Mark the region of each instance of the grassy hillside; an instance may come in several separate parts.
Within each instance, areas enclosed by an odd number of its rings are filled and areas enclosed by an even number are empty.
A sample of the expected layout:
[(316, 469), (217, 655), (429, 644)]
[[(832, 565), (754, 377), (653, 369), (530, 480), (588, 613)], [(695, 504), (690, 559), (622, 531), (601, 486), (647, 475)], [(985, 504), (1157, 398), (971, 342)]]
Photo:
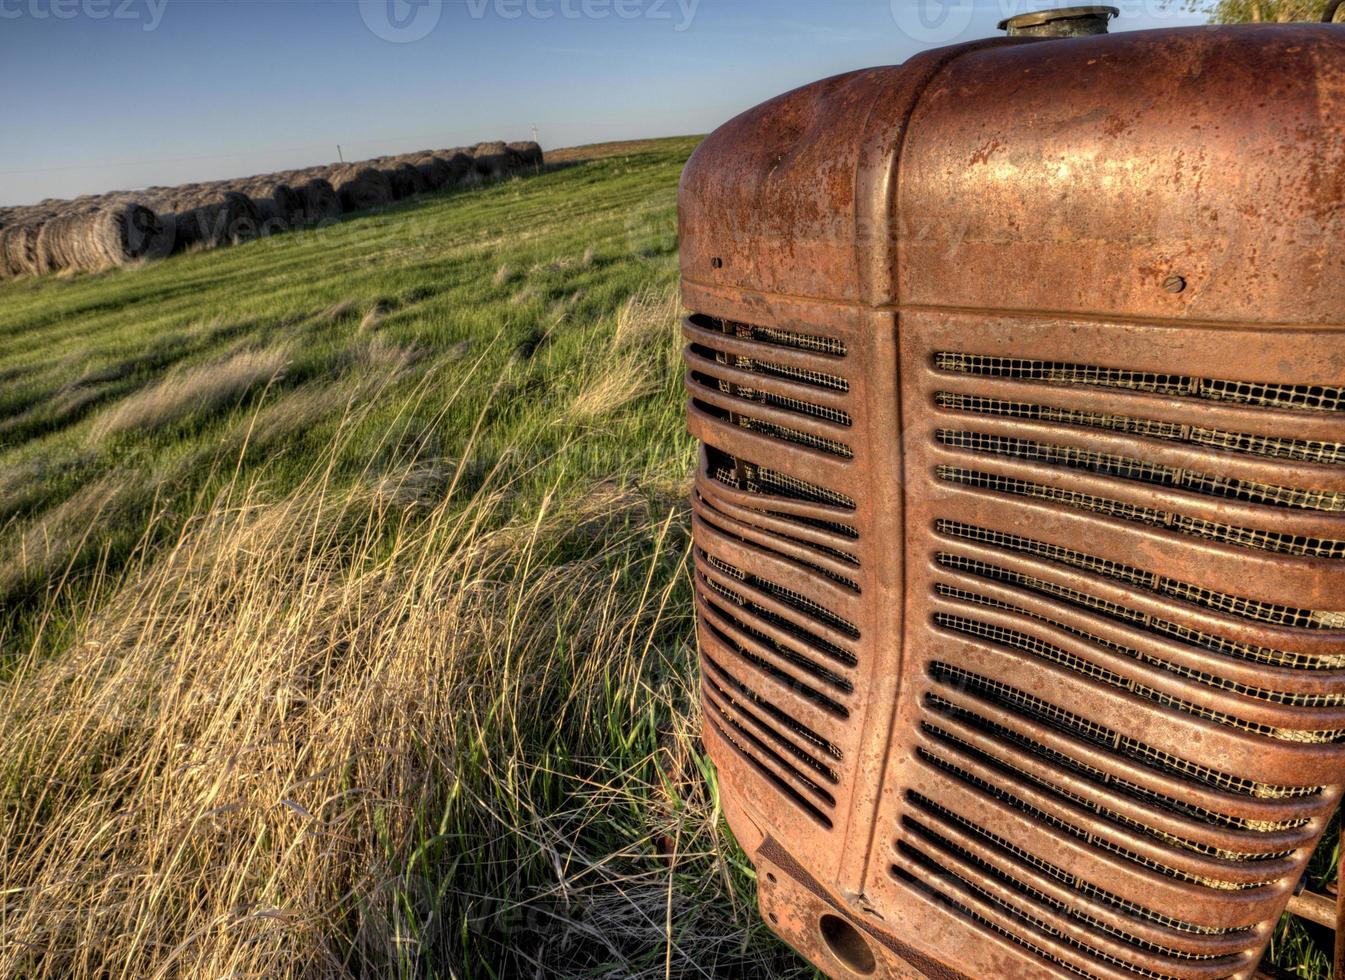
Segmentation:
[(404, 976), (629, 975), (785, 975), (798, 966), (754, 921), (750, 875), (722, 830), (695, 733), (685, 498), (692, 448), (683, 428), (677, 351), (675, 182), (694, 141), (679, 139), (506, 184), (428, 199), (324, 228), (106, 276), (0, 284), (0, 646), (3, 652), (0, 974), (10, 977), (396, 975)]
[[(675, 185), (694, 139), (611, 148), (539, 177), (427, 199), (323, 228), (101, 276), (0, 284), (0, 792), (0, 977), (228, 977), (809, 976), (756, 921), (752, 873), (718, 821), (714, 778), (698, 745), (685, 500), (693, 448), (683, 428), (676, 299)], [(1280, 946), (1286, 965), (1322, 959), (1300, 936)]]

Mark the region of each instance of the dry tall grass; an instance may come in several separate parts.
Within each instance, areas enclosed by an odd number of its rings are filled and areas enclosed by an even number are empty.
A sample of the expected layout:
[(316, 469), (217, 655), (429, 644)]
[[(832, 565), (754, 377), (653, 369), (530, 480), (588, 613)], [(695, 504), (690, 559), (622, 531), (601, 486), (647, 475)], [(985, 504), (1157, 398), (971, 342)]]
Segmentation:
[(546, 499), (536, 512), (508, 517), (514, 487), (497, 471), (467, 499), (454, 485), (430, 510), (406, 508), (405, 487), (425, 461), (406, 458), (388, 475), (335, 490), (321, 465), (298, 491), (274, 502), (246, 487), (229, 490), (158, 560), (141, 564), (87, 617), (60, 657), (22, 664), (0, 692), (0, 778), (5, 806), (0, 835), (0, 976), (11, 978), (401, 976), (471, 976), (469, 954), (536, 975), (561, 975), (580, 967), (620, 976), (706, 975), (718, 960), (742, 963), (755, 956), (721, 891), (730, 879), (695, 739), (686, 637), (682, 487), (640, 497), (598, 485), (581, 500)]
[(651, 287), (630, 297), (619, 313), (609, 348), (589, 366), (588, 379), (572, 400), (567, 415), (569, 421), (580, 425), (593, 423), (648, 394), (667, 365), (661, 362), (670, 352), (677, 353), (675, 338), (678, 329), (680, 304), (676, 292), (665, 287)]
[(284, 349), (255, 349), (241, 351), (221, 361), (201, 365), (173, 374), (156, 384), (138, 391), (121, 401), (95, 420), (91, 435), (95, 442), (126, 430), (153, 430), (169, 425), (193, 413), (213, 411), (239, 398), (258, 385), (271, 381), (283, 371), (289, 356)]

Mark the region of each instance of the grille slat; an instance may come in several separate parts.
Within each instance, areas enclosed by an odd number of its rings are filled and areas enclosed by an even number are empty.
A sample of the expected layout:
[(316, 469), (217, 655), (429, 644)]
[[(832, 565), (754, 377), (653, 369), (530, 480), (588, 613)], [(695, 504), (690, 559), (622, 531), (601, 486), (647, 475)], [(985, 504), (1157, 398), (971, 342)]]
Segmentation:
[(862, 590), (853, 577), (857, 560), (852, 555), (813, 541), (799, 538), (776, 529), (754, 526), (724, 511), (698, 492), (695, 511), (700, 519), (705, 521), (726, 537), (746, 545), (768, 551), (784, 560), (802, 565), (857, 595)]
[(1246, 528), (1189, 516), (1154, 507), (1149, 507), (1049, 485), (961, 467), (942, 465), (936, 469), (939, 480), (1002, 494), (1033, 498), (1116, 519), (1170, 530), (1189, 536), (1251, 549), (1299, 557), (1311, 557), (1335, 560), (1345, 559), (1345, 541)]
[[(1345, 730), (1303, 730), (1279, 728), (1255, 722), (1178, 697), (1119, 673), (1029, 633), (970, 617), (938, 612), (934, 618), (936, 626), (995, 645), (1017, 650), (1131, 694), (1148, 702), (1234, 729), (1288, 742), (1333, 743), (1345, 736)], [(1022, 610), (1012, 609), (1003, 610), (1020, 615)]]
[(946, 755), (922, 747), (916, 750), (917, 756), (930, 766), (1036, 824), (1163, 876), (1218, 891), (1247, 891), (1275, 881), (1273, 877), (1260, 881), (1234, 881), (1197, 874), (1176, 865), (1175, 854), (1173, 864), (1157, 860), (1044, 808), (1053, 804), (1042, 800), (1029, 786), (990, 778), (975, 771), (978, 763), (949, 750)]
[(985, 853), (1002, 853), (1011, 865), (1030, 869), (1076, 894), (1085, 901), (1113, 910), (1116, 914), (1141, 921), (1162, 929), (1197, 937), (1244, 936), (1250, 931), (1244, 928), (1214, 928), (1198, 925), (1173, 916), (1167, 912), (1147, 907), (1110, 892), (1043, 858), (1011, 842), (983, 824), (969, 819), (914, 790), (907, 792), (907, 800), (946, 833), (975, 843)]
[(1345, 512), (1345, 493), (1270, 485), (1149, 462), (1136, 458), (1019, 438), (945, 429), (936, 433), (940, 443), (951, 448), (1007, 457), (1090, 472), (1095, 474), (1249, 503), (1336, 513)]
[[(1052, 740), (1049, 733), (1024, 734), (1021, 716), (1009, 715), (993, 721), (938, 694), (926, 694), (925, 705), (934, 715), (954, 719), (965, 727), (985, 734), (1030, 756), (1040, 758), (1080, 778), (1086, 779), (1111, 792), (1125, 796), (1149, 806), (1215, 827), (1267, 833), (1299, 829), (1307, 825), (1307, 819), (1271, 820), (1234, 816), (1197, 805), (1191, 799), (1193, 794), (1189, 786), (1176, 787), (1175, 792), (1162, 792), (1141, 784), (1143, 772), (1117, 758), (1118, 767), (1128, 775), (1122, 776), (1081, 760), (1061, 749), (1044, 744)], [(1159, 774), (1159, 780), (1172, 780), (1170, 775)], [(1222, 803), (1228, 808), (1233, 801), (1226, 799)]]
[(1018, 605), (976, 592), (941, 583), (935, 587), (938, 595), (956, 601), (992, 609), (1034, 621), (1083, 639), (1110, 652), (1208, 686), (1272, 704), (1308, 708), (1345, 706), (1345, 694), (1302, 693), (1269, 689), (1246, 684), (1162, 658), (1143, 650), (1112, 641), (1094, 632), (1063, 622), (1059, 618), (1030, 610)]
[(1288, 410), (1331, 412), (1345, 411), (1345, 387), (1335, 386), (1275, 384), (1198, 378), (1184, 375), (1127, 370), (1060, 362), (948, 352), (934, 354), (934, 364), (938, 370), (952, 373), (1038, 382), (1045, 385), (1101, 387)]
[(707, 719), (707, 724), (749, 764), (760, 776), (764, 778), (799, 809), (810, 816), (828, 830), (832, 829), (832, 820), (828, 814), (763, 760), (762, 755), (771, 751), (726, 718), (728, 717), (716, 711)]
[[(709, 578), (704, 578), (706, 589), (701, 598), (727, 627), (747, 636), (767, 653), (834, 689), (846, 693), (854, 691), (851, 682), (817, 656), (820, 647), (812, 635), (788, 622), (770, 615), (768, 611), (736, 592)], [(827, 652), (830, 659), (846, 667), (853, 666), (854, 657), (839, 649), (834, 654)]]
[[(1006, 785), (1032, 786), (1090, 812), (1106, 823), (1151, 838), (1157, 843), (1222, 861), (1245, 863), (1277, 861), (1292, 853), (1292, 846), (1286, 849), (1283, 837), (1270, 838), (1195, 825), (1181, 817), (1165, 816), (1166, 807), (1144, 813), (1146, 820), (1126, 813), (1109, 798), (1110, 793), (1069, 787), (1067, 778), (1074, 767), (1061, 765), (1044, 753), (1038, 751), (1020, 752), (992, 740), (985, 726), (965, 725), (950, 715), (943, 718), (921, 723), (924, 734), (1006, 774)], [(1259, 844), (1265, 849), (1249, 851), (1219, 846), (1194, 838), (1198, 836), (1226, 839), (1233, 838), (1243, 847)], [(1163, 829), (1158, 823), (1185, 829), (1181, 832)], [(1033, 751), (1041, 747), (1028, 745)]]
[(797, 717), (782, 710), (777, 704), (740, 681), (725, 670), (711, 658), (705, 658), (706, 671), (714, 676), (708, 680), (720, 694), (735, 701), (745, 701), (770, 718), (773, 723), (792, 735), (796, 744), (800, 743), (807, 748), (801, 749), (812, 758), (814, 767), (829, 773), (832, 781), (836, 781), (835, 763), (843, 761), (844, 757), (840, 748)]
[[(1079, 907), (1080, 895), (1065, 899), (1047, 882), (1044, 889), (1027, 883), (1002, 868), (910, 818), (905, 825), (912, 831), (908, 841), (898, 845), (899, 852), (921, 855), (929, 866), (951, 871), (963, 886), (1000, 906), (1004, 910), (1086, 954), (1140, 976), (1163, 976), (1153, 968), (1170, 960), (1169, 968), (1178, 969), (1188, 963), (1224, 965), (1231, 971), (1236, 969), (1241, 958), (1224, 952), (1199, 953), (1170, 948), (1135, 935), (1102, 916)], [(1105, 914), (1105, 909), (1090, 903), (1091, 908)]]
[(1222, 791), (1260, 800), (1293, 799), (1318, 795), (1324, 787), (1276, 785), (1253, 781), (1178, 757), (1002, 682), (936, 660), (930, 667), (930, 674), (935, 681), (1011, 713), (1019, 714), (1085, 743), (1093, 745), (1130, 763), (1145, 766), (1165, 775), (1206, 785)]
[(1146, 438), (1180, 443), (1249, 456), (1326, 465), (1345, 465), (1345, 443), (1251, 434), (1144, 418), (1109, 412), (1097, 412), (984, 396), (942, 391), (935, 394), (936, 405), (949, 411), (1112, 431)]
[(1018, 535), (996, 531), (959, 522), (938, 520), (935, 528), (940, 534), (1038, 558), (1109, 578), (1164, 596), (1246, 620), (1284, 627), (1303, 629), (1345, 629), (1345, 611), (1323, 611), (1294, 608), (1216, 592), (1194, 584), (1148, 572), (1138, 568)]
[[(1237, 660), (1290, 668), (1327, 670), (1345, 667), (1345, 655), (1309, 657), (1299, 653), (1250, 645), (1178, 624), (1162, 618), (1041, 577), (1027, 574), (956, 554), (941, 552), (935, 557), (940, 566), (958, 572), (1021, 589), (1162, 637)], [(1345, 705), (1345, 695), (1284, 694), (1280, 697), (1262, 696), (1265, 700), (1310, 706)]]
[[(749, 707), (750, 701), (736, 699), (725, 692), (711, 681), (707, 680), (703, 690), (706, 700), (715, 708), (722, 718), (737, 728), (753, 736), (774, 753), (781, 766), (787, 767), (794, 778), (810, 787), (819, 799), (831, 806), (835, 803), (834, 796), (818, 780), (834, 786), (836, 782), (835, 770), (801, 748), (774, 725), (766, 721)], [(798, 768), (799, 764), (807, 768), (806, 772)]]
[[(849, 380), (825, 368), (848, 353), (845, 344), (839, 339), (726, 321), (709, 321), (700, 317), (697, 325), (739, 340), (761, 345), (761, 355), (718, 349), (709, 340), (693, 343), (688, 355), (693, 383), (713, 389), (732, 400), (730, 405), (707, 406), (712, 412), (749, 431), (845, 459), (853, 459), (853, 449), (841, 439), (810, 430), (804, 425), (795, 425), (753, 409), (752, 402), (766, 409), (849, 429), (854, 423), (850, 412), (836, 404), (835, 396), (849, 394)], [(772, 359), (769, 350), (782, 348), (820, 356), (817, 365), (783, 364), (778, 355)], [(800, 391), (801, 386), (815, 389), (828, 396), (815, 402)], [(733, 369), (716, 376), (712, 363)], [(762, 377), (760, 385), (744, 381), (744, 375)], [(773, 379), (787, 384), (769, 384)]]

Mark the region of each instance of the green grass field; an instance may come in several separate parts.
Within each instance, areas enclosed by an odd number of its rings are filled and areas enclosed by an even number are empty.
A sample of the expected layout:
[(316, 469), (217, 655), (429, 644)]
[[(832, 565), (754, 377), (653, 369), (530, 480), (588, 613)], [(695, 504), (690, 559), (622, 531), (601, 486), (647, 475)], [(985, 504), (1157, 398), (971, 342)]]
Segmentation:
[[(428, 198), (321, 228), (106, 275), (0, 283), (0, 802), (0, 975), (11, 978), (394, 976), (811, 977), (755, 919), (753, 874), (720, 822), (713, 775), (698, 743), (686, 499), (694, 449), (684, 430), (677, 330), (675, 188), (694, 139), (645, 143), (520, 180)], [(1305, 976), (1326, 977), (1325, 956), (1298, 927), (1276, 939), (1277, 959)]]

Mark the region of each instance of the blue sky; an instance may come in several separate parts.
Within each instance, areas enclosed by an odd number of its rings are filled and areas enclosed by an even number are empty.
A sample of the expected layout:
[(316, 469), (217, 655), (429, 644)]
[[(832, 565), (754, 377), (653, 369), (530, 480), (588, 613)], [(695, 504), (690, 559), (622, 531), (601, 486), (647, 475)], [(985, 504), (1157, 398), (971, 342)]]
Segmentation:
[[(26, 203), (48, 197), (229, 177), (334, 161), (339, 143), (347, 159), (496, 139), (525, 139), (536, 124), (544, 146), (556, 147), (603, 140), (707, 132), (737, 112), (796, 85), (853, 68), (899, 62), (924, 47), (994, 34), (999, 18), (1063, 0), (410, 0), (0, 0), (0, 204)], [(1178, 0), (1111, 0), (1125, 11), (1117, 30), (1198, 23)]]

